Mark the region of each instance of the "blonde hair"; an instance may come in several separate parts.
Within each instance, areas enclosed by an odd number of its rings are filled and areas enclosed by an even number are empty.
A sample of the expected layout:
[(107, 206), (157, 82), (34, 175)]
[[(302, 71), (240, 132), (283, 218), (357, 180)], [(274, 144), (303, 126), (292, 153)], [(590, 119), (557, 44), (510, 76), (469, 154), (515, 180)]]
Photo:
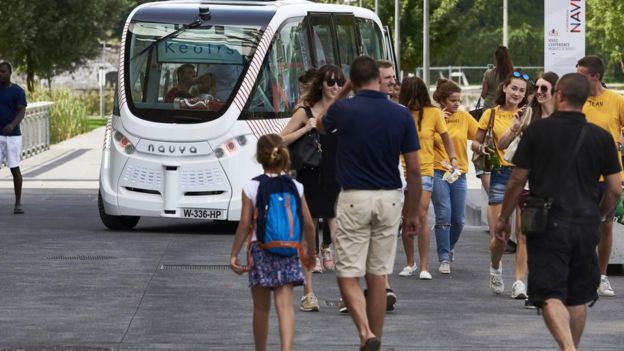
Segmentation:
[(268, 134), (261, 136), (257, 143), (256, 160), (262, 165), (264, 169), (271, 169), (283, 171), (287, 171), (290, 166), (290, 159), (288, 150), (280, 136), (276, 134)]

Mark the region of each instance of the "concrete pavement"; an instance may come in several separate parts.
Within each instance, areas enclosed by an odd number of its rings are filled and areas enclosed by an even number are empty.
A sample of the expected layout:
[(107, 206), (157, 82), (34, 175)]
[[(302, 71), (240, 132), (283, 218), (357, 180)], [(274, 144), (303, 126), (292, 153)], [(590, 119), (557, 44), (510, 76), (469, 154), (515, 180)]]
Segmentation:
[[(149, 350), (253, 350), (251, 323), (252, 304), (246, 277), (239, 277), (226, 268), (234, 228), (230, 226), (202, 221), (143, 218), (134, 231), (112, 232), (105, 229), (98, 219), (96, 195), (100, 153), (104, 129), (100, 129), (54, 146), (48, 151), (22, 162), (22, 170), (25, 176), (24, 215), (12, 215), (12, 184), (9, 171), (5, 168), (0, 170), (0, 297), (0, 350), (40, 351)], [(514, 255), (505, 255), (503, 259), (506, 294), (495, 297), (488, 288), (488, 236), (484, 226), (467, 226), (458, 245), (452, 275), (439, 275), (435, 258), (435, 241), (432, 236), (430, 258), (433, 281), (399, 277), (397, 273), (406, 263), (400, 243), (391, 283), (398, 296), (397, 310), (387, 315), (383, 350), (555, 350), (556, 346), (539, 315), (508, 296), (513, 282)], [(358, 341), (355, 329), (349, 317), (336, 311), (339, 294), (333, 271), (314, 275), (314, 285), (322, 310), (317, 313), (296, 312), (296, 350), (356, 350)], [(624, 350), (624, 276), (612, 276), (611, 281), (618, 297), (601, 299), (590, 311), (581, 350)], [(271, 313), (269, 350), (279, 350), (276, 314)], [(298, 287), (295, 291), (295, 309), (303, 290)], [(472, 189), (472, 196), (478, 198), (479, 193)]]
[[(91, 189), (98, 189), (99, 170), (105, 127), (100, 127), (90, 132), (50, 146), (50, 149), (22, 161), (20, 167), (24, 181), (23, 189), (54, 188)], [(8, 167), (3, 167), (0, 171), (0, 189), (13, 188), (12, 178)]]

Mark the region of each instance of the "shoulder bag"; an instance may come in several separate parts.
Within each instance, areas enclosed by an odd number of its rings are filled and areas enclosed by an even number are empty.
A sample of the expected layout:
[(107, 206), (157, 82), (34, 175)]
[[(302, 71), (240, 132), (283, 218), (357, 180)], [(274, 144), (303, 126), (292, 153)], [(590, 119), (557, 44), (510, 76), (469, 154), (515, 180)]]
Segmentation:
[[(550, 209), (555, 200), (555, 197), (560, 193), (562, 186), (561, 182), (556, 182), (555, 185), (556, 189), (553, 194), (555, 194), (547, 199), (534, 196), (529, 197), (525, 206), (521, 212), (521, 224), (522, 232), (528, 237), (535, 236), (546, 232), (548, 225), (548, 218)], [(582, 128), (571, 157), (565, 167), (562, 168), (562, 174), (567, 174), (572, 164), (577, 156), (586, 133), (587, 125), (586, 122)]]
[[(492, 168), (491, 156), (477, 152), (474, 152), (472, 158), (473, 162), (476, 170), (481, 170), (486, 172), (490, 172)], [(490, 119), (488, 125), (482, 144), (487, 146), (492, 138), (494, 122), (495, 118), (495, 113), (494, 108), (490, 108)], [(495, 152), (494, 150), (490, 152)]]
[[(320, 166), (322, 158), (322, 151), (319, 134), (315, 128), (311, 130), (289, 145), (289, 151), (291, 162), (291, 169), (296, 170), (307, 168), (315, 168)], [(303, 109), (304, 109), (308, 118), (314, 118), (310, 107), (304, 105)]]
[(527, 127), (532, 115), (532, 111), (531, 107), (528, 107), (523, 114), (521, 118), (520, 132), (512, 141), (507, 148), (505, 152), (504, 156), (504, 160), (511, 163), (516, 151), (520, 141), (522, 135), (522, 131)]

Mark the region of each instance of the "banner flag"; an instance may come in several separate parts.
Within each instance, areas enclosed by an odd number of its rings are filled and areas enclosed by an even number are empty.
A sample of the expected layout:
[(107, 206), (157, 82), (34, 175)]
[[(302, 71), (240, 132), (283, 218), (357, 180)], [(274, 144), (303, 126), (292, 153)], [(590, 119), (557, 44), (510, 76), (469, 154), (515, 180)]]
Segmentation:
[(585, 36), (586, 32), (585, 21), (586, 0), (544, 0), (544, 71), (552, 71), (560, 75), (576, 71), (576, 62), (585, 55)]

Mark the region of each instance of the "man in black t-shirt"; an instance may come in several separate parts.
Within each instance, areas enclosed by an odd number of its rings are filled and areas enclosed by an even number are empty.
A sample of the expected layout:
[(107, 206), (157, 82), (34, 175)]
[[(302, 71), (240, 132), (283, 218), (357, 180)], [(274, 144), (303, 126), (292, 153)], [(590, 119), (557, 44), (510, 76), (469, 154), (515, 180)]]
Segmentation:
[[(596, 290), (601, 280), (595, 248), (600, 237), (599, 228), (601, 221), (613, 220), (607, 216), (612, 213), (621, 192), (620, 171), (616, 147), (609, 133), (587, 121), (581, 111), (589, 93), (589, 83), (585, 77), (576, 73), (563, 76), (556, 85), (555, 96), (558, 110), (551, 117), (537, 121), (525, 130), (513, 160), (515, 167), (508, 183), (501, 213), (495, 228), (495, 235), (498, 240), (506, 240), (511, 233), (509, 220), (526, 181), (529, 181), (531, 196), (545, 199), (554, 198), (546, 232), (527, 237), (528, 265), (529, 269), (528, 288), (529, 299), (538, 307), (543, 307), (545, 323), (562, 350), (574, 350), (578, 347), (585, 322), (586, 312), (585, 304), (597, 299)], [(606, 190), (602, 199), (597, 199), (596, 188), (600, 176), (605, 176)], [(573, 153), (583, 127), (587, 129), (578, 154), (573, 160)]]

